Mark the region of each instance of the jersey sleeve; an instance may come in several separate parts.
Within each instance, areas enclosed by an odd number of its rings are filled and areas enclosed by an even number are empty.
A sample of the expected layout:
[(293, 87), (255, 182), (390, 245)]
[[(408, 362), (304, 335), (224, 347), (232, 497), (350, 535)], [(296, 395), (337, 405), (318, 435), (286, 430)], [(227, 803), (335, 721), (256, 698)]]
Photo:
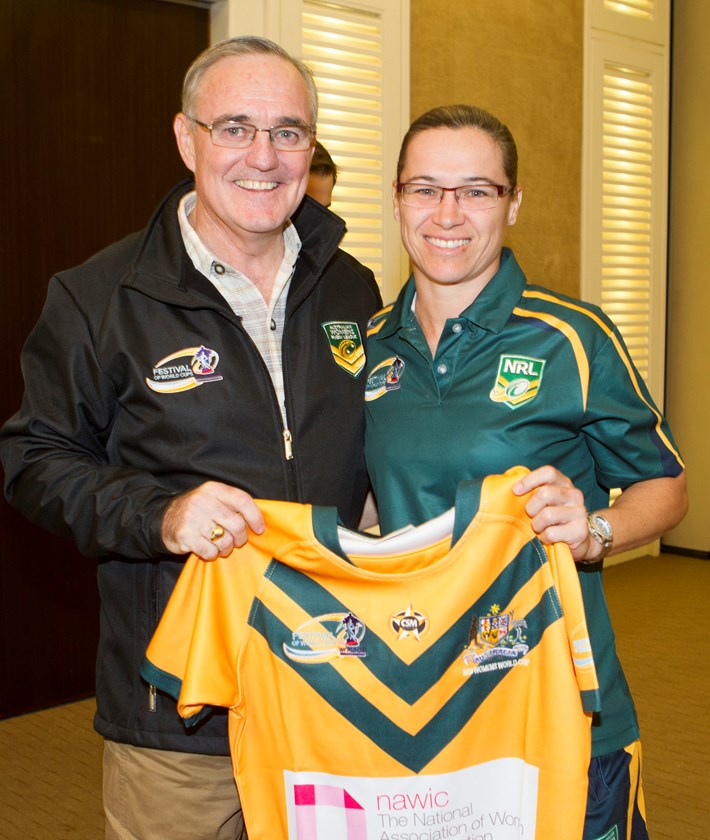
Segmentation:
[(639, 481), (662, 477), (675, 477), (683, 471), (684, 465), (667, 421), (653, 400), (642, 377), (637, 370), (619, 333), (611, 324), (606, 325), (607, 339), (590, 362), (589, 393), (582, 430), (595, 463), (598, 481), (606, 488), (624, 488)]
[(229, 557), (206, 561), (193, 555), (187, 561), (147, 650), (141, 673), (145, 680), (176, 698), (178, 711), (188, 726), (196, 723), (210, 707), (232, 707), (240, 700), (237, 665), (238, 653), (247, 629), (246, 613), (249, 608), (244, 596), (249, 588), (241, 575), (246, 571), (245, 557), (234, 551)]
[(562, 608), (570, 653), (580, 691), (584, 711), (588, 713), (601, 711), (601, 697), (595, 664), (587, 624), (579, 577), (574, 561), (567, 545), (562, 542), (546, 547), (551, 570)]

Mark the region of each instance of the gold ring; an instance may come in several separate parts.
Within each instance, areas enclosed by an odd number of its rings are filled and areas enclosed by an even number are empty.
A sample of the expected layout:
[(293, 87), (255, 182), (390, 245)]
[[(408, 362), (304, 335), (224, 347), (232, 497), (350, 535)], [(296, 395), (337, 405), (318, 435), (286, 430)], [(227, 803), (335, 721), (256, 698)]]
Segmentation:
[(211, 530), (209, 540), (213, 542), (221, 538), (225, 533), (224, 527), (217, 523)]

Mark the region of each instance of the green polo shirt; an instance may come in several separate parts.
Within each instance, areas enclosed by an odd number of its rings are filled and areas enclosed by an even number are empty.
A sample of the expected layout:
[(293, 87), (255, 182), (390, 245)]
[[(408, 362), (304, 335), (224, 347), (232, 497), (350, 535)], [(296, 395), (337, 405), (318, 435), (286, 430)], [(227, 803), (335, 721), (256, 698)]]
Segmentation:
[[(679, 474), (684, 469), (666, 421), (655, 406), (614, 325), (599, 308), (529, 284), (510, 250), (504, 249), (500, 269), (470, 307), (446, 323), (434, 359), (412, 310), (415, 288), (411, 277), (394, 304), (373, 318), (368, 339), (366, 459), (377, 500), (382, 533), (429, 520), (453, 506), (458, 482), (500, 473), (517, 464), (533, 469), (549, 463), (567, 475), (584, 494), (588, 510), (607, 507), (610, 488), (623, 488), (642, 480)], [(580, 577), (602, 692), (602, 711), (593, 729), (595, 756), (619, 749), (639, 737), (636, 716), (628, 687), (616, 655), (613, 633), (602, 589), (600, 565), (582, 569)]]

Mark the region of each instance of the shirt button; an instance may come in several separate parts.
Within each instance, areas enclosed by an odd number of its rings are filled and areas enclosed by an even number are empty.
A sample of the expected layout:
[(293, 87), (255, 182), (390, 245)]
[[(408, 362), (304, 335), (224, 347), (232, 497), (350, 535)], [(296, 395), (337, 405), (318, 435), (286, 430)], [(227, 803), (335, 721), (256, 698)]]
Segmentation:
[(454, 323), (452, 327), (452, 331), (454, 334), (458, 334), (462, 331), (463, 327), (460, 323)]
[(437, 370), (437, 371), (440, 375), (444, 375), (448, 372), (448, 368), (446, 364), (443, 363), (438, 365)]
[(220, 275), (226, 274), (225, 273), (226, 269), (223, 265), (218, 263), (214, 263), (213, 266), (214, 272)]

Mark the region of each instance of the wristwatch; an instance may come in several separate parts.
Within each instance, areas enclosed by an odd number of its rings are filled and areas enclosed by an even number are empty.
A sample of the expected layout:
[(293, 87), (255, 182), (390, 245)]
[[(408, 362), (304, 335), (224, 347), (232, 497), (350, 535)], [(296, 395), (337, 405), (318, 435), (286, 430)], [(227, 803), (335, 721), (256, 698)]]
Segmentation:
[(611, 525), (605, 517), (595, 513), (590, 513), (587, 515), (588, 529), (591, 537), (603, 547), (601, 553), (595, 558), (587, 562), (591, 563), (596, 562), (605, 558), (611, 550), (613, 542), (613, 530)]

